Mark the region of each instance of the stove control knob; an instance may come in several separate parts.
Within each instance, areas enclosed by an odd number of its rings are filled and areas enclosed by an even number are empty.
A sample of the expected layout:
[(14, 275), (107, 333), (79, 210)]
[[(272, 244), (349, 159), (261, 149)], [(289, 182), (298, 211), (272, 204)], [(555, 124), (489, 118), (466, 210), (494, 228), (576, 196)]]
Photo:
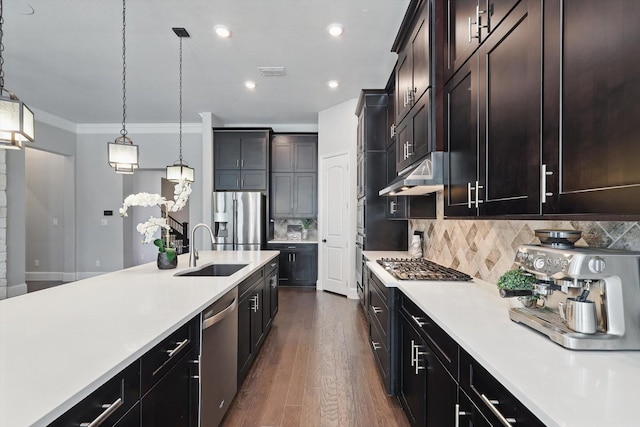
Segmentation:
[(588, 265), (589, 268), (592, 273), (603, 273), (606, 267), (605, 262), (602, 258), (598, 257), (593, 257), (595, 258), (590, 259)]
[(533, 265), (536, 270), (540, 270), (544, 269), (545, 265), (545, 259), (541, 257), (537, 258), (533, 261)]

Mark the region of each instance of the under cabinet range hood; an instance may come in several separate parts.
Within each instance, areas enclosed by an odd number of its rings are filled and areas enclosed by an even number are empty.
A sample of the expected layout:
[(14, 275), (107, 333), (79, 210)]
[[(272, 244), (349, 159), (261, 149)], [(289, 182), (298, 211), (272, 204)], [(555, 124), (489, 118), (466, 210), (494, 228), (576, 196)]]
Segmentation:
[(416, 165), (412, 166), (405, 170), (385, 188), (379, 191), (379, 195), (384, 196), (395, 196), (399, 195), (403, 196), (422, 195), (428, 194), (444, 190), (443, 181), (443, 164), (444, 152), (434, 151)]

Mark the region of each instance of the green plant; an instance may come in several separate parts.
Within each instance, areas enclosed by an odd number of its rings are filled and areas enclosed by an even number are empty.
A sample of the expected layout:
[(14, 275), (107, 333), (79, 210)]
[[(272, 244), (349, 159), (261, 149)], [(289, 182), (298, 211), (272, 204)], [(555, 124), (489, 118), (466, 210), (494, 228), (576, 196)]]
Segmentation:
[(535, 277), (519, 269), (512, 269), (503, 274), (498, 280), (497, 285), (498, 289), (521, 290), (530, 290), (535, 289), (533, 285), (536, 281)]
[(302, 226), (305, 229), (309, 229), (311, 226), (313, 222), (313, 220), (309, 218), (306, 218), (301, 220)]
[(159, 252), (164, 253), (166, 253), (167, 259), (169, 261), (173, 261), (177, 255), (176, 250), (175, 248), (170, 248), (172, 247), (165, 246), (165, 243), (163, 239), (155, 239), (153, 243), (159, 248)]

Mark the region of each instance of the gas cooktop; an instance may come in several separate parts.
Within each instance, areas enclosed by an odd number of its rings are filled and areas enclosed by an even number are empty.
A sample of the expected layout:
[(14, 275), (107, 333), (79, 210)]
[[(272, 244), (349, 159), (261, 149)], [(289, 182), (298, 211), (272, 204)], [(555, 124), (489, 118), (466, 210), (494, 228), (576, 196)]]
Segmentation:
[(381, 258), (376, 261), (398, 280), (414, 280), (437, 281), (471, 281), (472, 277), (466, 274), (451, 268), (443, 266), (423, 258)]

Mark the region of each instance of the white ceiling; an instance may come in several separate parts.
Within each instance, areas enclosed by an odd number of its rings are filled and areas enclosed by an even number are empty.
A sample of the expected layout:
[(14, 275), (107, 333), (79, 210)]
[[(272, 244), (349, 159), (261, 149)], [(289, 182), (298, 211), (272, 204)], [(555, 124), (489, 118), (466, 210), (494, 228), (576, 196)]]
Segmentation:
[[(127, 123), (176, 123), (178, 119), (178, 63), (179, 39), (170, 28), (185, 27), (192, 37), (183, 40), (183, 123), (200, 122), (199, 112), (212, 112), (226, 124), (316, 124), (318, 112), (357, 96), (362, 88), (384, 88), (397, 56), (389, 51), (410, 0), (130, 0), (126, 3)], [(76, 123), (119, 123), (122, 119), (122, 2), (118, 0), (4, 0), (5, 87), (31, 106)], [(258, 66), (285, 66), (287, 77), (260, 77)], [(339, 21), (346, 29), (338, 40), (328, 36), (326, 26)], [(232, 38), (224, 40), (214, 35), (213, 26), (225, 24), (232, 30)], [(244, 81), (250, 79), (258, 84), (252, 92), (244, 87)], [(340, 86), (332, 91), (326, 84), (331, 79), (339, 80)]]

